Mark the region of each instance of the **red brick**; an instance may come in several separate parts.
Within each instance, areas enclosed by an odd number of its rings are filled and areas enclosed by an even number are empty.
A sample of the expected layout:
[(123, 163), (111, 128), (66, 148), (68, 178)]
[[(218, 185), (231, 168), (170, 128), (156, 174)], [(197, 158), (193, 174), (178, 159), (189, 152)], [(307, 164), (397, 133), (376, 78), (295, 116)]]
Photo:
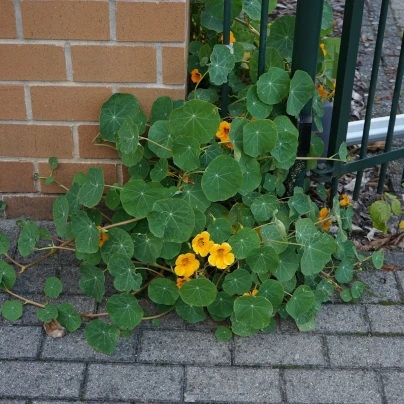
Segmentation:
[(0, 85), (0, 119), (11, 120), (22, 120), (26, 119), (26, 111), (24, 91), (24, 87), (21, 85)]
[(11, 124), (0, 124), (0, 155), (12, 157), (48, 157), (69, 158), (73, 157), (73, 152), (72, 131), (71, 127), (65, 126), (59, 126)]
[(34, 170), (33, 163), (29, 162), (7, 161), (0, 161), (0, 192), (34, 192), (35, 190), (34, 182), (33, 178), (34, 174)]
[(186, 71), (185, 50), (183, 47), (163, 47), (163, 83), (168, 84), (185, 84), (186, 80)]
[(35, 1), (31, 0), (21, 2), (21, 8), (23, 24), (24, 38), (47, 39), (105, 40), (109, 40), (109, 6), (107, 1), (64, 1), (60, 0), (56, 1)]
[(32, 194), (33, 195), (20, 195), (4, 195), (3, 199), (7, 206), (5, 213), (8, 218), (17, 218), (23, 216), (30, 219), (39, 220), (53, 220), (53, 203), (56, 198), (56, 196)]
[(96, 146), (92, 144), (92, 140), (98, 135), (99, 131), (99, 127), (96, 125), (81, 125), (78, 127), (79, 139), (79, 156), (82, 158), (100, 159), (104, 159), (119, 158), (116, 151), (108, 147), (100, 146)]
[(0, 38), (16, 38), (15, 12), (14, 11), (13, 0), (1, 0), (0, 27)]
[(104, 102), (112, 95), (112, 91), (110, 87), (92, 87), (70, 86), (31, 86), (31, 100), (34, 120), (80, 121), (98, 121), (101, 107)]
[[(56, 180), (68, 188), (71, 186), (74, 175), (79, 172), (87, 173), (90, 168), (94, 166), (103, 168), (105, 183), (111, 185), (117, 182), (117, 169), (116, 164), (111, 164), (103, 163), (99, 164), (75, 163), (60, 163), (58, 168), (55, 170)], [(65, 191), (56, 184), (45, 185), (42, 179), (41, 181), (41, 190), (45, 193), (64, 193)], [(40, 176), (49, 176), (51, 172), (49, 164), (45, 163), (39, 163), (39, 172)]]

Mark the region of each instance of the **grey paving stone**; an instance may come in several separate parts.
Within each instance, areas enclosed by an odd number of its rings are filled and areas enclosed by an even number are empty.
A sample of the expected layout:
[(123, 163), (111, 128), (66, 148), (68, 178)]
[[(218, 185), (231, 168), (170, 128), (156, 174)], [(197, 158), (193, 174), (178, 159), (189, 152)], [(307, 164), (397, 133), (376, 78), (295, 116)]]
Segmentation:
[(321, 311), (317, 314), (317, 325), (314, 331), (316, 332), (333, 333), (365, 333), (369, 331), (369, 326), (365, 317), (365, 310), (362, 305), (332, 304), (324, 304)]
[[(32, 401), (32, 404), (110, 404), (110, 401), (95, 401), (97, 402), (91, 401), (52, 401), (39, 401), (36, 400)], [(119, 401), (119, 404), (132, 404), (128, 402), (127, 402)]]
[(404, 270), (400, 271), (397, 271), (396, 274), (395, 274), (398, 280), (399, 286), (401, 289), (401, 291), (404, 291)]
[(63, 285), (63, 294), (73, 294), (84, 295), (79, 286), (79, 281), (81, 277), (81, 272), (79, 266), (62, 266), (60, 272), (60, 279)]
[(181, 388), (183, 381), (183, 371), (181, 367), (167, 366), (141, 365), (96, 364), (90, 364), (88, 370), (88, 375), (85, 398), (89, 400), (95, 399), (100, 400), (140, 400), (145, 401), (149, 400), (156, 401), (181, 401)]
[(359, 272), (357, 275), (358, 279), (365, 283), (366, 289), (360, 303), (376, 303), (384, 301), (393, 302), (400, 302), (401, 298), (397, 287), (397, 283), (394, 276), (394, 273), (390, 272), (380, 271), (367, 271), (363, 272)]
[(3, 359), (30, 358), (35, 358), (38, 352), (39, 347), (42, 340), (43, 333), (41, 327), (3, 326), (0, 329), (0, 358)]
[(190, 324), (191, 323), (186, 323), (186, 327), (188, 330), (207, 331), (209, 330), (212, 331), (216, 330), (219, 326), (230, 325), (231, 325), (230, 320), (228, 319), (219, 322), (215, 321), (208, 315), (207, 314), (206, 319), (206, 320), (201, 322)]
[(387, 399), (387, 404), (402, 404), (404, 395), (404, 372), (382, 372), (382, 378), (384, 387), (385, 395)]
[(41, 266), (30, 268), (24, 273), (18, 276), (15, 284), (12, 290), (19, 294), (23, 294), (42, 293), (45, 285), (46, 279), (51, 276), (57, 276), (58, 267), (54, 265), (55, 266)]
[(115, 351), (112, 355), (105, 355), (98, 352), (88, 345), (85, 339), (83, 330), (79, 330), (74, 333), (69, 333), (61, 339), (57, 338), (46, 337), (41, 359), (71, 360), (78, 361), (103, 361), (107, 362), (114, 361), (126, 361), (133, 362), (136, 358), (136, 351), (138, 334), (135, 332), (128, 338), (120, 338)]
[(326, 337), (327, 341), (330, 359), (332, 366), (351, 367), (367, 367), (371, 368), (386, 367), (396, 367), (400, 368), (404, 367), (404, 338), (394, 337), (367, 337), (335, 336)]
[(2, 400), (1, 403), (4, 404), (25, 404), (28, 402), (24, 400)]
[(70, 363), (44, 362), (0, 361), (0, 397), (21, 397), (40, 398), (42, 397), (60, 399), (71, 398), (79, 399), (80, 387), (84, 375), (84, 364)]
[(386, 252), (385, 255), (385, 264), (390, 265), (395, 265), (401, 268), (402, 269), (404, 269), (404, 252)]
[(269, 334), (259, 333), (247, 338), (235, 337), (235, 363), (238, 365), (319, 365), (323, 366), (326, 365), (326, 360), (323, 354), (323, 348), (321, 336), (307, 335), (302, 333), (289, 335), (281, 334)]
[(12, 257), (14, 257), (16, 252), (17, 246), (18, 237), (19, 235), (20, 229), (16, 224), (16, 220), (10, 219), (0, 219), (0, 233), (4, 233), (8, 238), (10, 242), (10, 248), (8, 254)]
[(235, 403), (239, 402), (268, 403), (274, 404), (282, 402), (279, 381), (279, 371), (275, 369), (264, 368), (260, 369), (233, 367), (186, 367), (186, 381), (184, 397), (184, 402), (220, 402)]
[(286, 389), (287, 401), (290, 404), (312, 404), (316, 403), (339, 404), (382, 404), (382, 398), (378, 389), (378, 385), (376, 376), (373, 372), (367, 371), (327, 370), (291, 370), (285, 370)]
[(367, 308), (371, 326), (371, 331), (381, 333), (404, 333), (404, 306), (400, 305), (389, 306), (377, 305), (368, 305)]
[[(139, 354), (139, 361), (143, 362), (179, 364), (207, 364), (211, 365), (224, 364), (231, 365), (231, 352), (230, 352), (232, 341), (224, 342), (218, 341), (212, 332), (184, 331), (148, 331), (144, 330), (141, 335), (141, 344)], [(182, 349), (173, 349), (173, 342), (181, 340)]]
[(404, 3), (400, 0), (391, 0), (391, 7), (393, 11), (394, 16), (395, 16), (397, 21), (403, 30), (404, 28)]

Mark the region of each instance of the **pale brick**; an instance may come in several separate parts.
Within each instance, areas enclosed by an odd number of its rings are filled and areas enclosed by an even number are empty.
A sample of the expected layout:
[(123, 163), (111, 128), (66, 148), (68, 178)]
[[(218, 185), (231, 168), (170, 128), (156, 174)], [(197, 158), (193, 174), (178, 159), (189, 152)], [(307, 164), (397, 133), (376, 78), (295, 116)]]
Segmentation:
[(186, 81), (186, 67), (187, 63), (185, 61), (185, 49), (182, 47), (163, 47), (163, 83), (168, 84), (184, 84)]

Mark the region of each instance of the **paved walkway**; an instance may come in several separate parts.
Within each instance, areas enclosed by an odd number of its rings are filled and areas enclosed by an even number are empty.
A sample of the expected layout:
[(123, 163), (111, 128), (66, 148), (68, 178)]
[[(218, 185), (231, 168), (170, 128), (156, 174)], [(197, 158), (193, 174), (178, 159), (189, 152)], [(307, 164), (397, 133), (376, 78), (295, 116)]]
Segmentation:
[[(299, 333), (290, 321), (278, 321), (277, 330), (272, 334), (260, 334), (246, 338), (235, 337), (228, 343), (218, 342), (214, 336), (215, 324), (209, 321), (188, 326), (173, 313), (161, 319), (160, 327), (155, 327), (150, 323), (142, 323), (130, 338), (121, 338), (116, 352), (110, 357), (95, 352), (85, 343), (82, 330), (59, 339), (47, 338), (35, 314), (35, 308), (27, 306), (21, 319), (11, 323), (2, 318), (0, 322), (0, 404), (99, 403), (181, 402), (264, 403), (289, 403), (404, 404), (404, 253), (388, 254), (388, 263), (399, 265), (400, 269), (394, 272), (372, 271), (360, 273), (359, 278), (368, 284), (368, 290), (361, 304), (328, 304), (320, 314), (316, 331), (309, 333)], [(22, 295), (44, 302), (44, 296), (34, 294), (43, 288), (47, 276), (58, 276), (62, 281), (65, 290), (59, 300), (71, 303), (81, 312), (102, 310), (103, 303), (97, 306), (92, 299), (84, 296), (78, 288), (79, 271), (74, 256), (63, 253), (30, 270), (18, 279), (15, 290)], [(0, 231), (7, 233), (12, 240), (12, 253), (17, 259), (16, 241), (19, 233), (13, 220), (0, 220)], [(0, 303), (9, 297), (4, 292), (0, 292)], [(51, 223), (44, 222), (40, 224), (52, 231)]]

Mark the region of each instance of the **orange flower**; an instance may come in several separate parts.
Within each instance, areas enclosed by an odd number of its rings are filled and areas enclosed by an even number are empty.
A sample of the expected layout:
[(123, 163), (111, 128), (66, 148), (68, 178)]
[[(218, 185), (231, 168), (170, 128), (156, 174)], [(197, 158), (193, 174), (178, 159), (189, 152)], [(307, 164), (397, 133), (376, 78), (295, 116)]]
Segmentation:
[(214, 244), (214, 242), (210, 240), (210, 234), (206, 231), (204, 231), (196, 236), (192, 241), (192, 247), (195, 252), (203, 257), (207, 256), (211, 248)]
[(322, 43), (320, 45), (321, 50), (322, 49), (323, 55), (324, 57), (328, 54), (327, 53), (325, 49), (325, 45), (326, 44)]
[(208, 260), (211, 265), (216, 267), (220, 269), (226, 269), (228, 265), (232, 265), (235, 260), (234, 254), (230, 252), (232, 248), (228, 243), (224, 243), (220, 244), (214, 244), (210, 250), (210, 255)]
[(99, 244), (98, 242), (99, 247), (102, 247), (105, 242), (109, 239), (109, 235), (103, 230), (101, 230), (102, 228), (101, 226), (97, 226), (97, 229), (101, 231), (99, 231)]
[(190, 278), (186, 277), (183, 278), (179, 277), (176, 282), (178, 288), (182, 288), (181, 287), (185, 282), (190, 280)]
[(178, 256), (175, 263), (176, 265), (174, 269), (174, 272), (179, 276), (189, 277), (194, 274), (195, 271), (199, 268), (200, 264), (200, 262), (196, 259), (195, 254), (191, 253), (186, 253), (188, 254), (182, 254)]
[(323, 101), (328, 98), (329, 94), (325, 89), (324, 91), (324, 87), (320, 84), (317, 89), (317, 91), (321, 97), (322, 101)]
[(321, 226), (323, 230), (329, 230), (332, 224), (331, 220), (330, 219), (324, 220), (328, 215), (329, 214), (329, 210), (326, 208), (322, 208), (319, 213), (320, 214), (319, 219), (321, 222), (322, 220)]
[(234, 147), (230, 140), (229, 136), (231, 124), (225, 121), (222, 121), (219, 126), (219, 130), (217, 131), (216, 136), (217, 137), (223, 142), (225, 146), (229, 148), (234, 149)]
[(194, 69), (193, 71), (192, 69), (191, 75), (191, 79), (193, 83), (197, 83), (201, 80), (202, 76), (202, 75), (199, 71), (198, 69)]
[(339, 203), (341, 207), (351, 206), (352, 205), (350, 200), (348, 196), (346, 194), (342, 194), (342, 198), (339, 202)]
[[(230, 31), (230, 43), (235, 43), (236, 41), (236, 37), (235, 39), (234, 35), (232, 31)], [(223, 41), (223, 34), (220, 39), (221, 39), (222, 43)]]
[(247, 292), (242, 295), (244, 296), (253, 296), (257, 295), (258, 291), (257, 289), (253, 289), (251, 292)]

